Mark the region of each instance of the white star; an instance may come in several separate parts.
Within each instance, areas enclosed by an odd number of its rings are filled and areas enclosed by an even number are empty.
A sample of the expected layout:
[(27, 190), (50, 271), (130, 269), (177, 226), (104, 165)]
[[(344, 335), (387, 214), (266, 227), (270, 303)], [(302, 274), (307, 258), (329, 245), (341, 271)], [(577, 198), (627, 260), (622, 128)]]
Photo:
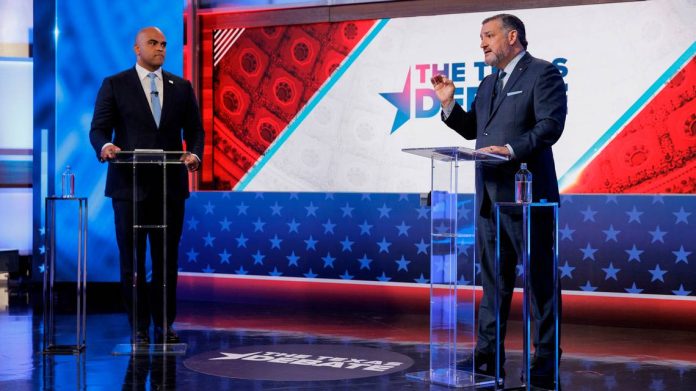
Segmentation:
[(259, 352), (245, 353), (240, 354), (230, 353), (221, 352), (219, 353), (223, 355), (222, 357), (211, 358), (208, 360), (234, 360), (262, 353), (260, 350)]

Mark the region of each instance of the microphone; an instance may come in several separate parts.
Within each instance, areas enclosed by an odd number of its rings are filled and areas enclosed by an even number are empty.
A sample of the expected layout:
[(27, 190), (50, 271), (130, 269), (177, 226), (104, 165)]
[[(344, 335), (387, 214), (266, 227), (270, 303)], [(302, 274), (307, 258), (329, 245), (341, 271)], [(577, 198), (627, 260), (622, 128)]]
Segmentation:
[(158, 96), (158, 91), (151, 91), (151, 95), (152, 94), (156, 96)]

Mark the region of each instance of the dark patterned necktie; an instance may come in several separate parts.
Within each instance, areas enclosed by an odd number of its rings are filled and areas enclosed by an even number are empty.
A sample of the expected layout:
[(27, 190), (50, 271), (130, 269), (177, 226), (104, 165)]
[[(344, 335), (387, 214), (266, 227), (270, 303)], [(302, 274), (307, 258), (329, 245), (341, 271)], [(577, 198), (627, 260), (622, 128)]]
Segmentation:
[(503, 80), (506, 75), (505, 71), (500, 70), (497, 78), (495, 91), (496, 99), (499, 99), (503, 89)]

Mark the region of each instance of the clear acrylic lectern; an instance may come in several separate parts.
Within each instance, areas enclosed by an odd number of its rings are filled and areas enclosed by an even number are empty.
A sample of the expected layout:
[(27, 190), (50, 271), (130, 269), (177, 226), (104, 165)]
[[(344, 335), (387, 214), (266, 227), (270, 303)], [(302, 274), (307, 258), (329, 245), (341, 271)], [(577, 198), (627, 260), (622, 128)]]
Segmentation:
[[(80, 354), (86, 349), (86, 297), (87, 263), (88, 215), (88, 201), (86, 197), (66, 197), (52, 196), (45, 199), (45, 228), (46, 244), (43, 286), (43, 323), (44, 329), (42, 354)], [(76, 296), (75, 338), (74, 344), (68, 343), (58, 344), (57, 335), (70, 333), (56, 332), (55, 315), (57, 304), (55, 299), (56, 293), (55, 287), (58, 264), (64, 268), (65, 262), (56, 261), (59, 256), (56, 234), (56, 213), (59, 203), (66, 207), (75, 206), (77, 210), (77, 220), (76, 235), (77, 249), (75, 290)]]
[[(181, 354), (185, 354), (187, 347), (186, 343), (166, 343), (165, 337), (163, 343), (145, 344), (136, 344), (136, 338), (138, 319), (138, 302), (137, 295), (138, 283), (145, 282), (145, 276), (138, 278), (138, 261), (145, 263), (145, 259), (139, 261), (137, 247), (139, 230), (151, 229), (161, 229), (163, 238), (162, 293), (163, 318), (162, 330), (167, 330), (167, 297), (166, 293), (167, 281), (167, 177), (167, 166), (174, 165), (182, 165), (181, 156), (189, 153), (184, 151), (142, 150), (120, 151), (115, 159), (110, 162), (114, 164), (126, 164), (132, 166), (133, 186), (133, 239), (132, 314), (131, 344), (118, 344), (111, 354), (118, 355)], [(162, 173), (162, 221), (157, 224), (141, 224), (138, 214), (138, 176), (139, 170), (147, 166), (154, 166), (161, 167)]]
[[(522, 315), (523, 331), (522, 378), (525, 384), (519, 389), (530, 390), (559, 390), (560, 386), (559, 368), (560, 356), (559, 344), (560, 308), (560, 281), (558, 273), (558, 203), (545, 201), (539, 202), (527, 202), (523, 203), (507, 202), (495, 202), (496, 228), (496, 257), (494, 274), (500, 276), (501, 255), (500, 244), (501, 216), (521, 215), (522, 241), (521, 245), (522, 251), (521, 261), (522, 265), (523, 296)], [(545, 298), (550, 301), (553, 316), (551, 325), (554, 342), (553, 350), (554, 368), (552, 384), (548, 384), (541, 386), (532, 386), (530, 372), (532, 357), (531, 349), (533, 329), (531, 323), (533, 305), (533, 291)], [(544, 259), (540, 251), (547, 252), (546, 258), (550, 258), (549, 264), (540, 264), (539, 260)], [(499, 312), (501, 298), (496, 294), (495, 301), (496, 314)], [(541, 281), (535, 289), (532, 284), (535, 277)], [(531, 245), (533, 240), (541, 244), (541, 248), (535, 248)], [(500, 319), (496, 318), (496, 326), (499, 335), (500, 325)], [(501, 291), (498, 285), (500, 281), (496, 279), (496, 293)], [(538, 227), (545, 227), (546, 231)], [(537, 230), (532, 229), (536, 226)]]
[(403, 149), (404, 152), (431, 158), (431, 238), (430, 335), (430, 370), (407, 374), (409, 378), (452, 387), (489, 387), (499, 384), (499, 375), (487, 376), (475, 373), (473, 362), (471, 368), (458, 367), (457, 363), (474, 353), (476, 342), (476, 286), (481, 284), (477, 281), (475, 239), (475, 196), (472, 204), (467, 208), (465, 204), (470, 198), (459, 193), (467, 181), (474, 182), (475, 164), (490, 164), (506, 161), (507, 157), (477, 151), (462, 147), (441, 147)]

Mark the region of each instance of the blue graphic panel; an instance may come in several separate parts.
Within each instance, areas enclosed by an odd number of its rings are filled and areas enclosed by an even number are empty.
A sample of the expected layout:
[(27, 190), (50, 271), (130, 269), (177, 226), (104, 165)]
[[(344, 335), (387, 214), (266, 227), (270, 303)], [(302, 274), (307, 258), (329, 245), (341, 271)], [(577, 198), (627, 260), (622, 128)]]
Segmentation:
[[(211, 192), (194, 194), (188, 202), (179, 262), (180, 270), (186, 272), (339, 279), (412, 283), (430, 283), (430, 209), (419, 205), (418, 194), (297, 193), (255, 193)], [(688, 262), (696, 260), (693, 230), (696, 196), (664, 196), (564, 195), (559, 213), (559, 272), (564, 290), (663, 295), (696, 295), (696, 271)], [(471, 195), (465, 195), (458, 201), (459, 215), (466, 220), (473, 219)], [(458, 243), (459, 255), (471, 256), (473, 242)], [(460, 283), (467, 284), (474, 279), (465, 272), (459, 278)]]
[(572, 290), (643, 294), (696, 295), (696, 269), (692, 266), (695, 259), (694, 229), (696, 198), (692, 196), (592, 195), (564, 195), (560, 212), (559, 235), (560, 244), (559, 262), (563, 289)]
[[(61, 189), (60, 176), (66, 165), (70, 165), (76, 176), (76, 196), (89, 197), (89, 229), (88, 256), (90, 281), (118, 281), (118, 252), (113, 234), (114, 230), (113, 215), (110, 200), (103, 196), (107, 166), (98, 162), (95, 153), (90, 144), (88, 136), (95, 99), (102, 80), (106, 77), (133, 66), (136, 60), (133, 48), (136, 32), (144, 26), (158, 26), (165, 34), (168, 41), (167, 56), (164, 68), (181, 76), (183, 67), (183, 1), (156, 0), (147, 2), (128, 0), (109, 3), (108, 7), (101, 1), (77, 1), (56, 0), (57, 19), (56, 40), (56, 118), (55, 141), (55, 173), (48, 171), (48, 178), (54, 178), (56, 193)], [(58, 254), (59, 260), (64, 263), (59, 279), (74, 279), (76, 253), (66, 250)], [(70, 217), (57, 222), (58, 227), (74, 227), (78, 223)], [(58, 240), (68, 240), (76, 233), (65, 229), (59, 231)], [(36, 227), (43, 232), (44, 227)], [(42, 265), (37, 265), (39, 272)]]
[(428, 207), (420, 207), (417, 194), (293, 193), (254, 193), (210, 192), (194, 194), (188, 202), (179, 262), (181, 271), (192, 272), (360, 280), (414, 282), (426, 282), (429, 273), (430, 213)]

